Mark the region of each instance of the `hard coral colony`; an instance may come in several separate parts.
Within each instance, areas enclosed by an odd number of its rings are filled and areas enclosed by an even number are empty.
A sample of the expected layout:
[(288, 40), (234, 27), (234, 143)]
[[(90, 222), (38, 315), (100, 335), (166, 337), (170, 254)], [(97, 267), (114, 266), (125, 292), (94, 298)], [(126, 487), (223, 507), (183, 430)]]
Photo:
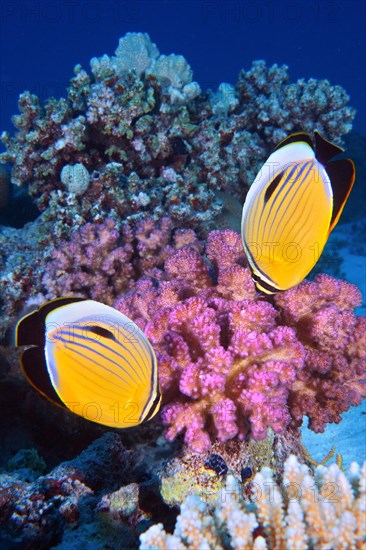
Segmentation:
[[(318, 466), (314, 477), (306, 466), (300, 463), (294, 455), (290, 455), (284, 466), (283, 482), (279, 484), (274, 478), (272, 470), (266, 467), (256, 474), (251, 489), (250, 502), (243, 498), (241, 488), (234, 477), (229, 474), (225, 487), (212, 507), (196, 494), (189, 495), (182, 504), (173, 534), (167, 533), (160, 523), (152, 526), (140, 536), (140, 550), (170, 549), (179, 550), (186, 550), (190, 548), (206, 548), (238, 550), (246, 549), (299, 550), (322, 548), (348, 548), (363, 549), (365, 537), (364, 512), (366, 493), (366, 462), (361, 470), (355, 462), (346, 474), (334, 463), (330, 467)], [(330, 498), (329, 487), (334, 488), (334, 494)]]

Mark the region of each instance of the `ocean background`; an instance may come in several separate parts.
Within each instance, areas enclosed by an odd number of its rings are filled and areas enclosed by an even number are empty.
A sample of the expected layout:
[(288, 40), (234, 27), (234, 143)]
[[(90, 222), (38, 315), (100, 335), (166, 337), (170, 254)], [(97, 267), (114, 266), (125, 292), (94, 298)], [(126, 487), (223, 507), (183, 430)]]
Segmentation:
[[(301, 78), (328, 79), (332, 85), (341, 85), (350, 96), (350, 105), (357, 110), (352, 132), (344, 138), (349, 156), (355, 160), (357, 172), (356, 184), (342, 216), (326, 247), (327, 257), (320, 269), (358, 285), (363, 295), (363, 304), (356, 312), (365, 316), (366, 284), (366, 149), (366, 1), (290, 0), (259, 1), (255, 0), (195, 0), (67, 1), (2, 0), (0, 4), (0, 131), (15, 132), (10, 118), (18, 112), (17, 103), (19, 94), (26, 90), (36, 94), (43, 100), (51, 96), (58, 98), (64, 96), (75, 65), (79, 64), (90, 73), (89, 59), (106, 54), (113, 56), (119, 39), (128, 32), (147, 32), (162, 54), (179, 54), (184, 56), (193, 70), (193, 78), (202, 88), (215, 90), (223, 82), (235, 85), (241, 69), (249, 70), (253, 61), (263, 59), (269, 64), (288, 65), (291, 82)], [(366, 399), (362, 404), (345, 413), (342, 423), (329, 426), (323, 434), (315, 434), (303, 426), (304, 443), (312, 456), (320, 461), (334, 445), (337, 453), (342, 453), (346, 468), (356, 459), (360, 464), (366, 458)], [(19, 219), (29, 214), (29, 210), (2, 213), (0, 224), (19, 226)], [(0, 153), (5, 149), (0, 143)]]
[(43, 98), (63, 96), (75, 65), (79, 63), (88, 69), (91, 57), (114, 53), (120, 38), (127, 32), (147, 32), (163, 54), (175, 53), (183, 55), (192, 67), (195, 79), (203, 89), (216, 89), (221, 82), (235, 83), (240, 69), (249, 69), (253, 60), (264, 59), (269, 65), (273, 63), (289, 65), (291, 81), (301, 78), (328, 79), (331, 83), (343, 86), (351, 97), (351, 105), (358, 110), (353, 129), (366, 134), (366, 74), (364, 68), (366, 64), (365, 32), (366, 6), (365, 0), (332, 1), (322, 0), (296, 1), (278, 0), (225, 0), (188, 0), (66, 1), (3, 0), (0, 5), (1, 100), (0, 105), (0, 129), (11, 130), (11, 117), (17, 110), (17, 100), (19, 93), (27, 89)]

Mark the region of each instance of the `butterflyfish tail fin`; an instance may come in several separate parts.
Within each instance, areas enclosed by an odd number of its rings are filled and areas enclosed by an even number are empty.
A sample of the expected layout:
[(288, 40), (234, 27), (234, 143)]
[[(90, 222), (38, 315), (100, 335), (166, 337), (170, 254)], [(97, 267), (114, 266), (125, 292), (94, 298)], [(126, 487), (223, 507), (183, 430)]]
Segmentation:
[(314, 132), (316, 157), (319, 162), (325, 167), (329, 161), (339, 154), (344, 152), (344, 149), (332, 143), (320, 135), (320, 134), (316, 129)]
[(333, 192), (333, 209), (329, 229), (329, 234), (338, 222), (346, 202), (354, 184), (356, 172), (354, 162), (350, 159), (341, 159), (330, 162), (326, 165), (326, 171), (330, 179)]

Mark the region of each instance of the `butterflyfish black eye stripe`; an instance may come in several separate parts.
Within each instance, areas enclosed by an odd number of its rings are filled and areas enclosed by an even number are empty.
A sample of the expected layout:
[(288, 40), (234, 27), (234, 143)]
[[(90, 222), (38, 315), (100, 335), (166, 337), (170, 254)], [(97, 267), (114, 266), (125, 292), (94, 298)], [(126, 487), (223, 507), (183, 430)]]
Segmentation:
[(102, 336), (105, 338), (109, 338), (110, 339), (115, 340), (115, 336), (114, 335), (111, 331), (100, 326), (99, 326), (95, 325), (97, 326), (88, 327), (85, 329), (97, 335)]
[(41, 393), (55, 403), (85, 418), (103, 425), (119, 428), (125, 428), (135, 426), (153, 417), (159, 410), (161, 398), (158, 380), (157, 363), (153, 348), (143, 332), (127, 317), (113, 308), (91, 300), (67, 298), (46, 303), (36, 311), (20, 320), (16, 330), (16, 344), (20, 346), (31, 346), (23, 352), (21, 359), (23, 369), (30, 383)]
[(265, 193), (264, 198), (264, 204), (267, 203), (279, 185), (283, 177), (283, 173), (279, 173), (268, 186)]

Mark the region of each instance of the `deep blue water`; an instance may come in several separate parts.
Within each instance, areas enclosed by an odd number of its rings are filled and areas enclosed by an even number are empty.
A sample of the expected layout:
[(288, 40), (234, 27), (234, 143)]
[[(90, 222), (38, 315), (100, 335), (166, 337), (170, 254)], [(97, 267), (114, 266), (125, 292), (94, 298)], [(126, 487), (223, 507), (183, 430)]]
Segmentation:
[(302, 77), (328, 78), (333, 84), (341, 84), (351, 96), (351, 104), (359, 111), (353, 128), (366, 135), (365, 97), (366, 61), (365, 33), (366, 21), (366, 2), (362, 0), (332, 1), (326, 0), (230, 0), (181, 0), (64, 0), (1, 0), (0, 5), (0, 37), (1, 73), (0, 130), (12, 130), (10, 118), (17, 110), (17, 99), (20, 92), (28, 89), (44, 98), (64, 95), (75, 64), (80, 63), (88, 69), (90, 57), (105, 54), (112, 55), (117, 46), (119, 38), (129, 31), (147, 32), (163, 54), (183, 54), (194, 70), (194, 78), (203, 87), (215, 88), (221, 81), (235, 84), (240, 68), (250, 69), (252, 60), (264, 59), (269, 63), (288, 64), (292, 81)]

